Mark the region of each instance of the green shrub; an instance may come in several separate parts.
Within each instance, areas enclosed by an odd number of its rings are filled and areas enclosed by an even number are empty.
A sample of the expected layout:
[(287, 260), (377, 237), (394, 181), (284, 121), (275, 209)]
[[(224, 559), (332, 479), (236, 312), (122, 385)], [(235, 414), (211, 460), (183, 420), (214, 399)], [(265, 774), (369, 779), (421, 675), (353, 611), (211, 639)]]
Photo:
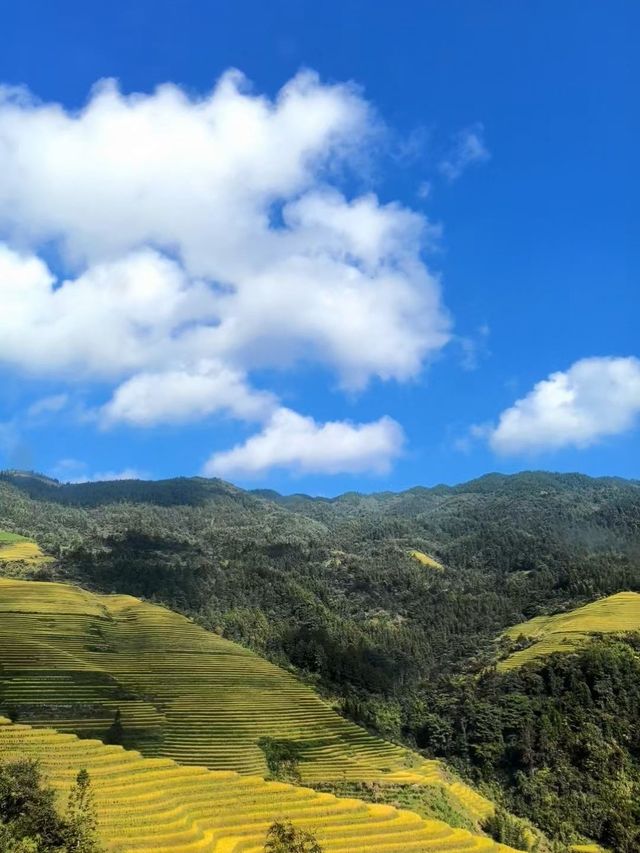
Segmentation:
[(289, 822), (283, 822), (275, 821), (269, 829), (264, 849), (266, 853), (323, 853), (322, 848), (312, 834), (299, 829)]

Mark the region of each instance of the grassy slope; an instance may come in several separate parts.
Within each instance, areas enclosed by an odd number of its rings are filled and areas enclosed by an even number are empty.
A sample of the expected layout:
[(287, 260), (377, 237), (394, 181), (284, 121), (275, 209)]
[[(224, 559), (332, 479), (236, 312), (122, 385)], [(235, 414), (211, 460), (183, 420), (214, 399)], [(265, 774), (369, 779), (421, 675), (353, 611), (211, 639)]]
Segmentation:
[(5, 545), (12, 544), (23, 541), (26, 541), (25, 538), (17, 534), (2, 530), (0, 530), (0, 547), (4, 547)]
[(405, 749), (376, 738), (340, 716), (307, 687), (282, 670), (241, 647), (208, 632), (179, 615), (128, 596), (100, 596), (63, 584), (0, 579), (0, 698), (7, 709), (15, 708), (21, 721), (93, 737), (104, 737), (117, 708), (122, 712), (127, 746), (140, 749), (146, 755), (172, 758), (183, 764), (262, 775), (268, 774), (264, 755), (257, 742), (263, 736), (296, 742), (300, 753), (299, 769), (301, 782), (375, 782), (391, 785), (435, 785), (442, 789), (471, 821), (476, 823), (490, 812), (493, 806), (469, 787), (451, 777), (439, 762), (427, 761)]
[(42, 564), (50, 561), (50, 558), (46, 557), (36, 543), (24, 537), (6, 531), (0, 530), (0, 563), (13, 562), (22, 562), (32, 566)]
[(144, 759), (137, 753), (45, 729), (35, 729), (0, 718), (0, 761), (26, 756), (38, 759), (51, 782), (63, 798), (80, 766), (89, 769), (97, 805), (99, 831), (107, 850), (122, 853), (256, 853), (262, 852), (267, 828), (275, 819), (289, 819), (299, 826), (314, 831), (327, 853), (400, 853), (408, 851), (508, 853), (511, 849), (436, 820), (423, 820), (413, 813), (351, 799), (342, 799), (303, 788), (230, 772), (212, 772), (200, 767), (182, 767), (167, 759)]
[(569, 652), (588, 641), (595, 634), (632, 632), (640, 630), (640, 594), (633, 592), (621, 592), (567, 612), (552, 616), (540, 616), (508, 629), (503, 636), (515, 641), (523, 635), (534, 642), (529, 647), (515, 652), (498, 665), (499, 669), (506, 670), (519, 666), (534, 659), (556, 652)]

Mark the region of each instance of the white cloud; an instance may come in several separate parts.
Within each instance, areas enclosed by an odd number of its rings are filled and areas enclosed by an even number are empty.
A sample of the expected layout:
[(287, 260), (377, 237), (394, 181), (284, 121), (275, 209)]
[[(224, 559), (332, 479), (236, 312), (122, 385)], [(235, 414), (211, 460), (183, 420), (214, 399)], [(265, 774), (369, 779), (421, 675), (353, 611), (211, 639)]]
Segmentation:
[(228, 72), (209, 95), (192, 99), (176, 85), (164, 84), (151, 94), (122, 95), (113, 79), (99, 82), (84, 109), (73, 113), (56, 104), (41, 103), (11, 89), (0, 90), (0, 148), (3, 168), (0, 172), (0, 218), (13, 233), (34, 240), (60, 239), (72, 256), (94, 260), (122, 254), (144, 243), (179, 250), (192, 274), (235, 278), (239, 267), (246, 272), (270, 250), (256, 243), (247, 257), (247, 238), (266, 234), (265, 217), (272, 202), (297, 195), (315, 183), (327, 162), (347, 158), (366, 138), (374, 124), (367, 104), (349, 85), (323, 86), (313, 73), (300, 73), (284, 87), (274, 102), (249, 93), (247, 81), (237, 72)]
[(178, 264), (149, 249), (143, 249), (113, 261), (96, 264), (77, 278), (58, 283), (42, 262), (31, 256), (18, 253), (0, 244), (0, 291), (4, 308), (0, 314), (0, 359), (37, 375), (59, 375), (74, 379), (89, 377), (106, 378), (169, 361), (198, 349), (190, 344), (195, 329), (193, 324), (212, 315), (215, 295), (203, 283), (189, 281)]
[(456, 134), (453, 147), (447, 156), (439, 164), (439, 170), (448, 180), (453, 181), (460, 177), (469, 166), (475, 163), (486, 162), (490, 157), (490, 153), (484, 141), (484, 127), (480, 124), (476, 124)]
[(531, 392), (501, 414), (497, 426), (488, 431), (489, 441), (494, 450), (502, 454), (512, 454), (552, 450), (568, 446), (587, 447), (608, 436), (620, 434), (632, 428), (640, 415), (640, 360), (636, 358), (593, 357), (577, 361), (565, 372), (557, 372), (535, 385)]
[(25, 251), (20, 256), (5, 248), (0, 259), (0, 287), (10, 306), (0, 322), (0, 358), (41, 372), (82, 371), (97, 374), (173, 367), (189, 359), (224, 358), (243, 369), (288, 365), (302, 358), (324, 362), (336, 370), (345, 386), (361, 387), (373, 376), (403, 380), (416, 374), (427, 356), (438, 351), (449, 339), (449, 320), (440, 302), (439, 284), (424, 265), (420, 254), (435, 232), (423, 216), (395, 204), (383, 205), (372, 194), (349, 200), (329, 184), (327, 166), (352, 161), (376, 129), (370, 108), (350, 86), (323, 86), (312, 73), (297, 75), (273, 101), (246, 93), (246, 83), (237, 73), (226, 75), (208, 97), (190, 100), (177, 86), (163, 86), (151, 95), (122, 95), (112, 81), (99, 85), (84, 110), (76, 113), (6, 93), (0, 99), (0, 230), (25, 247), (56, 239), (84, 271), (60, 285), (44, 264)]
[(244, 376), (220, 364), (204, 361), (192, 370), (176, 370), (154, 373), (143, 373), (135, 375), (117, 388), (111, 401), (102, 408), (101, 417), (104, 425), (121, 422), (139, 426), (150, 426), (160, 423), (180, 423), (202, 418), (215, 412), (225, 411), (243, 420), (262, 420), (275, 406), (275, 399), (270, 393), (254, 391), (248, 387)]
[[(194, 98), (172, 84), (148, 94), (123, 95), (112, 80), (98, 84), (83, 110), (75, 111), (33, 99), (27, 92), (0, 88), (0, 324), (0, 361), (30, 376), (106, 384), (111, 398), (101, 409), (100, 422), (143, 426), (201, 418), (220, 411), (244, 420), (266, 420), (278, 403), (271, 395), (252, 388), (252, 372), (266, 368), (291, 369), (303, 361), (323, 365), (335, 373), (340, 388), (360, 390), (373, 378), (402, 381), (415, 377), (450, 339), (450, 319), (442, 304), (439, 280), (424, 264), (424, 253), (438, 233), (422, 215), (395, 203), (383, 204), (371, 193), (349, 198), (341, 189), (343, 175), (366, 157), (379, 126), (371, 108), (352, 85), (324, 85), (310, 71), (296, 75), (273, 100), (252, 93), (239, 72), (230, 72), (204, 97)], [(53, 242), (61, 251), (66, 275), (54, 275), (37, 253)]]
[(69, 403), (69, 395), (63, 393), (45, 397), (35, 401), (30, 405), (27, 411), (28, 418), (38, 418), (41, 416), (45, 416), (58, 413), (64, 409)]
[(139, 480), (148, 478), (145, 473), (134, 468), (126, 468), (126, 469), (115, 471), (107, 471), (94, 474), (89, 479), (93, 482), (115, 481), (122, 480)]
[(88, 473), (88, 465), (83, 461), (71, 458), (65, 458), (58, 461), (51, 471), (51, 475), (65, 483), (79, 483), (139, 479), (147, 479), (148, 475), (144, 472), (131, 467), (122, 470), (106, 471), (93, 474)]
[(387, 417), (368, 424), (353, 424), (345, 422), (328, 422), (320, 425), (312, 418), (302, 416), (286, 408), (280, 408), (274, 414), (263, 430), (229, 451), (214, 454), (205, 466), (205, 474), (213, 476), (248, 475), (262, 474), (273, 468), (284, 467), (300, 473), (313, 473), (334, 474), (339, 472), (356, 473), (383, 473), (388, 470), (392, 461), (401, 453), (404, 437), (400, 424)]

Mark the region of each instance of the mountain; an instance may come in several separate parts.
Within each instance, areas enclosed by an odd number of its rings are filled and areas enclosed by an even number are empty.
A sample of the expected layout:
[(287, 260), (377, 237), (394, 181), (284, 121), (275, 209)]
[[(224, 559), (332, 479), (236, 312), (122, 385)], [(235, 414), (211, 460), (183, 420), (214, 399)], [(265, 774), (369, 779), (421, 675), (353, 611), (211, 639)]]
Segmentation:
[[(62, 485), (15, 473), (0, 474), (0, 528), (34, 539), (55, 563), (31, 567), (6, 563), (3, 573), (78, 583), (95, 592), (129, 594), (165, 605), (301, 676), (354, 721), (429, 758), (443, 757), (471, 780), (491, 787), (506, 806), (533, 820), (561, 843), (595, 840), (621, 853), (632, 853), (640, 842), (640, 818), (633, 804), (640, 789), (638, 758), (627, 737), (636, 721), (620, 687), (634, 673), (635, 649), (627, 637), (602, 647), (596, 636), (583, 651), (533, 662), (515, 673), (495, 671), (507, 642), (499, 638), (513, 626), (567, 611), (622, 592), (640, 592), (640, 483), (620, 479), (528, 472), (511, 476), (492, 474), (466, 484), (366, 495), (351, 493), (330, 499), (244, 491), (220, 480), (182, 479), (151, 483), (132, 481)], [(591, 694), (598, 733), (563, 752), (557, 718), (582, 720), (569, 699), (575, 692)], [(623, 674), (609, 688), (619, 706), (619, 729), (607, 729), (611, 707), (590, 684), (594, 654)], [(543, 699), (539, 686), (558, 677), (558, 688)], [(517, 701), (528, 711), (524, 730), (514, 709)], [(526, 755), (515, 746), (516, 734), (532, 743)], [(423, 554), (443, 568), (422, 564), (414, 554)], [(622, 760), (607, 758), (606, 743)]]

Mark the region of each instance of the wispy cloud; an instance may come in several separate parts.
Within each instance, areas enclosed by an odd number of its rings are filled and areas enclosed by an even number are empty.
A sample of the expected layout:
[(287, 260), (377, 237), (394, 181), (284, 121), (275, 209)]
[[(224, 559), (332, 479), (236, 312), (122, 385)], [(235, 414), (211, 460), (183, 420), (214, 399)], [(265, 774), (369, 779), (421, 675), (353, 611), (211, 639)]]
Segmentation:
[(450, 181), (456, 181), (469, 166), (488, 161), (491, 156), (484, 139), (484, 129), (482, 124), (478, 123), (459, 132), (453, 139), (453, 144), (450, 151), (440, 162), (438, 166), (439, 171)]
[(77, 483), (136, 479), (148, 479), (148, 473), (132, 467), (118, 470), (95, 472), (90, 472), (87, 463), (73, 458), (66, 458), (58, 461), (50, 471), (51, 476), (65, 483)]
[(431, 182), (424, 180), (418, 186), (416, 193), (417, 196), (420, 200), (425, 201), (431, 196), (432, 186)]
[(36, 419), (40, 417), (58, 413), (64, 409), (69, 404), (69, 394), (62, 393), (41, 398), (32, 403), (28, 408), (27, 413), (27, 418)]
[(464, 370), (469, 371), (477, 370), (481, 361), (489, 355), (489, 348), (488, 343), (490, 335), (490, 327), (486, 324), (482, 324), (473, 335), (457, 336), (453, 339), (460, 346), (461, 358), (461, 365)]

